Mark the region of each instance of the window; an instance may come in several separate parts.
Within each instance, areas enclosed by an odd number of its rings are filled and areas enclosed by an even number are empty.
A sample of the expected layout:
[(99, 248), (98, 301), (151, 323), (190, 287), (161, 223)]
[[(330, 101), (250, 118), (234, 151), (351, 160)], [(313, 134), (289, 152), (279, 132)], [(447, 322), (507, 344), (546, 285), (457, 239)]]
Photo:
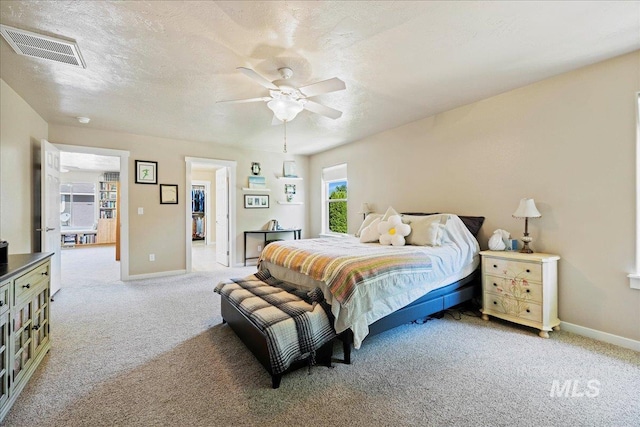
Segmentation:
[(323, 195), (324, 199), (323, 220), (323, 232), (331, 234), (345, 234), (348, 232), (347, 221), (347, 204), (348, 194), (347, 165), (343, 164), (323, 169)]
[(60, 217), (62, 227), (85, 228), (92, 228), (96, 220), (95, 191), (95, 183), (62, 183), (60, 187), (61, 198)]
[(636, 267), (635, 265), (636, 271), (628, 275), (631, 288), (640, 289), (640, 93), (636, 93), (636, 98)]

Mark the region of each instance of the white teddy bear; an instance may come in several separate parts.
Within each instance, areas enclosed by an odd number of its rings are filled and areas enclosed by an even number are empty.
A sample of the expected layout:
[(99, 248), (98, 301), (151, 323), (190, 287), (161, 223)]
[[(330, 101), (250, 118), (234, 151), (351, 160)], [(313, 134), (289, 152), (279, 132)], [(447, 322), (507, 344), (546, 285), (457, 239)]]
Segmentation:
[(398, 215), (390, 215), (387, 221), (381, 221), (378, 225), (378, 230), (380, 234), (380, 238), (379, 240), (380, 244), (385, 245), (401, 246), (405, 245), (405, 236), (409, 235), (411, 231), (410, 225), (402, 223), (401, 217)]

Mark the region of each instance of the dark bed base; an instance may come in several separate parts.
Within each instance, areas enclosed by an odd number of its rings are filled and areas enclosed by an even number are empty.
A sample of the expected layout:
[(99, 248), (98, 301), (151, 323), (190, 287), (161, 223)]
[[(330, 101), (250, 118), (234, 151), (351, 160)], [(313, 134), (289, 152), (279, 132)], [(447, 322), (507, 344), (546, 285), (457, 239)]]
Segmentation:
[[(481, 294), (480, 270), (475, 270), (472, 274), (451, 284), (430, 292), (412, 303), (384, 317), (369, 325), (369, 332), (365, 339), (396, 327), (413, 321), (422, 319), (468, 301)], [(351, 360), (351, 346), (353, 339), (352, 331), (348, 330), (339, 337), (344, 343), (344, 359), (345, 363), (350, 364)]]
[[(475, 296), (480, 294), (480, 274), (477, 270), (468, 276), (451, 284), (433, 291), (410, 304), (369, 325), (369, 332), (367, 338), (404, 324), (430, 316), (470, 300)], [(278, 388), (283, 374), (273, 375), (271, 371), (269, 354), (266, 337), (248, 318), (222, 297), (221, 302), (221, 314), (224, 322), (228, 323), (237, 335), (271, 375), (273, 388)], [(333, 350), (333, 340), (317, 350), (316, 360), (323, 365), (330, 367)], [(344, 363), (351, 364), (351, 351), (353, 336), (351, 331), (347, 330), (338, 337), (343, 343)], [(285, 373), (306, 365), (306, 361), (299, 361), (290, 367)]]

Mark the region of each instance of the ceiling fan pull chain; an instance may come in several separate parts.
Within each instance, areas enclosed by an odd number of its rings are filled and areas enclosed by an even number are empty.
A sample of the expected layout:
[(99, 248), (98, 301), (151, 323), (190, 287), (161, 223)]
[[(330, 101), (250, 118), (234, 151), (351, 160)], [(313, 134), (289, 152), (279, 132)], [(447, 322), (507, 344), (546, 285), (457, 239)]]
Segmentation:
[(285, 120), (283, 121), (284, 125), (284, 148), (283, 152), (286, 153), (287, 153), (287, 135), (286, 130), (287, 120)]

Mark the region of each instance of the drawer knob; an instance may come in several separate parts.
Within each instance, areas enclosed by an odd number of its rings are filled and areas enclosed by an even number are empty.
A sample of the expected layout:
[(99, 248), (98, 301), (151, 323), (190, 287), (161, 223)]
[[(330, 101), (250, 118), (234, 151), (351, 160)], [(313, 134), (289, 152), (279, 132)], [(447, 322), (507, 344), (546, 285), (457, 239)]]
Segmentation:
[(526, 312), (529, 313), (530, 313), (530, 309), (526, 309)]
[(495, 283), (493, 283), (493, 286), (495, 287), (499, 286)]
[(495, 301), (492, 302), (494, 303), (492, 304), (497, 305), (497, 302)]
[(531, 272), (530, 269), (526, 269), (526, 272), (529, 273)]
[(30, 288), (30, 284), (25, 284), (27, 285), (22, 285), (22, 289), (23, 288), (29, 289)]
[(32, 328), (32, 330), (37, 330), (35, 331), (39, 330), (40, 326), (41, 325), (33, 325)]
[(0, 307), (4, 305), (4, 301), (1, 301), (0, 299)]
[(497, 268), (497, 265), (495, 264), (492, 266), (495, 268)]
[(530, 293), (530, 289), (526, 289), (526, 293)]
[(48, 274), (48, 272), (46, 271), (44, 272), (42, 272), (41, 275), (47, 276)]

